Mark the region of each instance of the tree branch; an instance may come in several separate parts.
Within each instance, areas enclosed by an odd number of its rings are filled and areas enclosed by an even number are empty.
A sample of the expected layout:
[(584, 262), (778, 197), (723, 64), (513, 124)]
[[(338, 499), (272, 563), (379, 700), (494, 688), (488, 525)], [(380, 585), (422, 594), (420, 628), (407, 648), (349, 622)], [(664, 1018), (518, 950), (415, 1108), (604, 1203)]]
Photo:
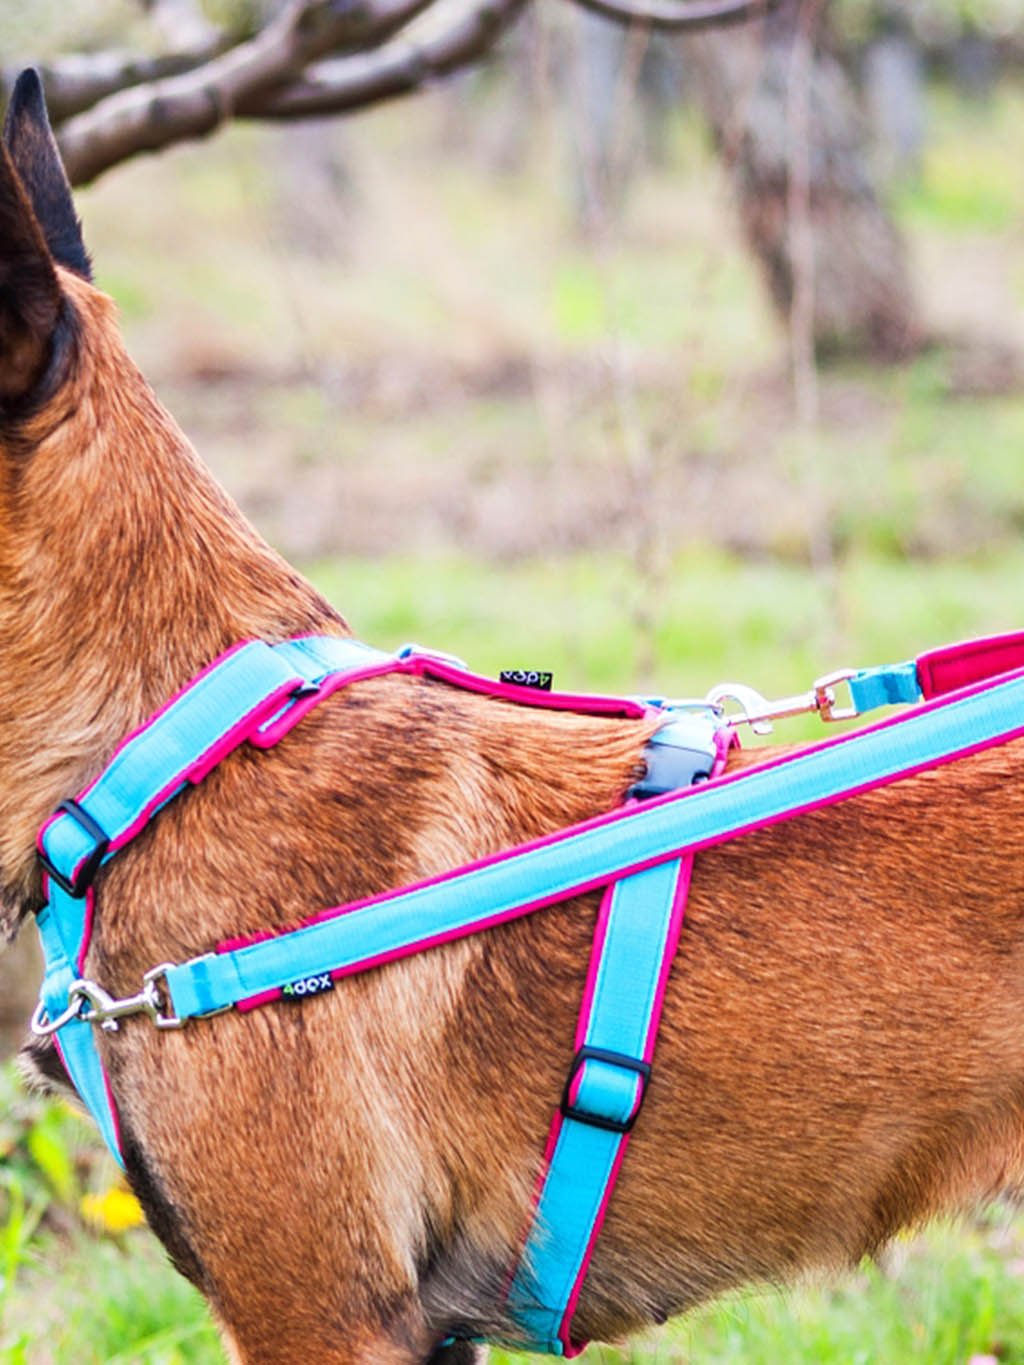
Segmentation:
[[(328, 61), (310, 69), (303, 77), (282, 89), (238, 108), (239, 117), (286, 120), (341, 113), (412, 91), (475, 62), (485, 55), (525, 6), (526, 0), (478, 0), (470, 6), (462, 6), (452, 23), (429, 36), (399, 38), (373, 52)], [(439, 13), (450, 6), (438, 6)]]
[[(54, 124), (61, 124), (58, 140), (71, 182), (79, 185), (139, 153), (207, 136), (231, 118), (290, 120), (345, 112), (415, 90), (476, 61), (487, 53), (529, 0), (288, 0), (283, 9), (257, 33), (242, 41), (217, 33), (186, 51), (141, 59), (103, 55), (61, 60), (43, 71)], [(573, 0), (613, 21), (673, 30), (701, 28), (747, 19), (771, 9), (778, 0)], [(200, 37), (201, 30), (179, 23), (183, 0), (166, 0), (175, 32)], [(422, 16), (412, 33), (405, 30)]]
[[(35, 63), (43, 83), (51, 122), (55, 127), (120, 90), (142, 85), (195, 69), (227, 49), (236, 39), (225, 33), (219, 33), (194, 48), (153, 56), (129, 53), (107, 52), (68, 55), (51, 62)], [(0, 71), (0, 103), (5, 103), (21, 70), (29, 63), (23, 61), (3, 67)]]
[(767, 12), (779, 0), (573, 0), (580, 6), (616, 22), (628, 24), (640, 24), (663, 31), (692, 31), (697, 29), (747, 21)]
[(182, 73), (120, 89), (63, 125), (58, 140), (72, 184), (86, 183), (110, 167), (140, 152), (157, 150), (179, 141), (206, 136), (235, 114), (242, 103), (250, 106), (268, 91), (291, 83), (309, 63), (341, 47), (375, 43), (402, 26), (429, 4), (428, 0), (301, 0), (290, 0), (280, 14), (255, 36)]

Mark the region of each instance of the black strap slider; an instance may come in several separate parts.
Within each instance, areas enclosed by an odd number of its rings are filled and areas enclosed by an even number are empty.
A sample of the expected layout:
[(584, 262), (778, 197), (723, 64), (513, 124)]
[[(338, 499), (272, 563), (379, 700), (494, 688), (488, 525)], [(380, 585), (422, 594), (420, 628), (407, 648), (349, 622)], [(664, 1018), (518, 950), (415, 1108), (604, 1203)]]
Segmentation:
[(84, 897), (93, 882), (110, 844), (110, 839), (89, 813), (75, 801), (70, 799), (60, 802), (56, 812), (62, 812), (71, 817), (94, 842), (94, 847), (80, 863), (71, 878), (66, 877), (52, 862), (43, 849), (38, 850), (39, 861), (50, 878), (64, 891), (76, 899)]
[[(585, 1045), (578, 1050), (571, 1066), (561, 1099), (560, 1110), (563, 1117), (598, 1128), (622, 1134), (630, 1133), (639, 1115), (646, 1095), (651, 1073), (651, 1064), (619, 1052)], [(641, 1080), (638, 1094), (630, 1113), (624, 1116), (582, 1108), (578, 1101), (571, 1102), (570, 1097), (574, 1082), (589, 1059), (636, 1074)], [(609, 1095), (610, 1106), (614, 1107), (615, 1100)]]

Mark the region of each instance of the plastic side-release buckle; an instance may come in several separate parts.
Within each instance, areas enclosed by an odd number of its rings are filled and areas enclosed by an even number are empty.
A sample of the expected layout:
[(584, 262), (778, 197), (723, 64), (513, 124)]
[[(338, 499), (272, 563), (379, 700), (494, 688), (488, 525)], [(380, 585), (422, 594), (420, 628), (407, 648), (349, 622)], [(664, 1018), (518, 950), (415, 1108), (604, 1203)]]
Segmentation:
[[(650, 1063), (610, 1050), (586, 1045), (577, 1050), (567, 1078), (560, 1104), (562, 1117), (604, 1130), (624, 1134), (631, 1131), (643, 1106), (651, 1073)], [(623, 1090), (623, 1074), (633, 1090), (628, 1093)], [(635, 1084), (635, 1077), (640, 1077), (639, 1088)], [(588, 1061), (597, 1064), (588, 1067)]]
[(645, 775), (628, 792), (629, 797), (645, 799), (684, 789), (711, 778), (719, 753), (715, 737), (717, 722), (705, 711), (675, 716), (653, 734), (644, 749)]

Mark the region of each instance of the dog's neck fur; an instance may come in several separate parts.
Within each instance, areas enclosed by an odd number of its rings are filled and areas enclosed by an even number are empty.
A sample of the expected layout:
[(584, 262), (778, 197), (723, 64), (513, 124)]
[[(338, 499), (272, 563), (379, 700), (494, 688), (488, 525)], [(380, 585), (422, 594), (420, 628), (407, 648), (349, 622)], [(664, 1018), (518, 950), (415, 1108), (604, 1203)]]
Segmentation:
[[(5, 771), (18, 779), (0, 784), (0, 897), (9, 929), (39, 892), (32, 854), (36, 828), (58, 801), (79, 789), (104, 764), (121, 738), (216, 655), (243, 637), (280, 638), (305, 631), (344, 632), (339, 615), (256, 534), (205, 468), (123, 349), (111, 301), (76, 274), (59, 272), (70, 307), (67, 363), (75, 368), (74, 401), (19, 425), (5, 452), (6, 476), (0, 492), (0, 637), (5, 677), (0, 739)], [(66, 527), (80, 527), (75, 554), (69, 558)], [(125, 650), (124, 641), (145, 641), (143, 650)]]

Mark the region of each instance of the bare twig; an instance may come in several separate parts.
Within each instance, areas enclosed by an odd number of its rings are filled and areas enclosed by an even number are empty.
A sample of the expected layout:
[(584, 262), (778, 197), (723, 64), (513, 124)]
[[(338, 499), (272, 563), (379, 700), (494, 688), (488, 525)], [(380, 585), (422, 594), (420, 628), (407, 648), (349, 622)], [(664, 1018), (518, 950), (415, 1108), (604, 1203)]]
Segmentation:
[(793, 384), (802, 478), (807, 500), (808, 554), (820, 586), (826, 647), (837, 647), (842, 635), (842, 605), (834, 546), (831, 500), (818, 452), (820, 393), (815, 336), (816, 257), (812, 197), (812, 130), (811, 107), (816, 40), (825, 0), (799, 0), (790, 66), (787, 105), (789, 148), (787, 204), (792, 295), (789, 323)]
[(804, 428), (814, 427), (818, 419), (819, 400), (814, 328), (816, 269), (814, 228), (811, 209), (811, 132), (810, 109), (815, 37), (823, 8), (823, 0), (800, 0), (790, 66), (787, 111), (789, 142), (788, 190), (789, 252), (793, 284), (790, 314), (790, 336), (795, 400), (798, 420)]

